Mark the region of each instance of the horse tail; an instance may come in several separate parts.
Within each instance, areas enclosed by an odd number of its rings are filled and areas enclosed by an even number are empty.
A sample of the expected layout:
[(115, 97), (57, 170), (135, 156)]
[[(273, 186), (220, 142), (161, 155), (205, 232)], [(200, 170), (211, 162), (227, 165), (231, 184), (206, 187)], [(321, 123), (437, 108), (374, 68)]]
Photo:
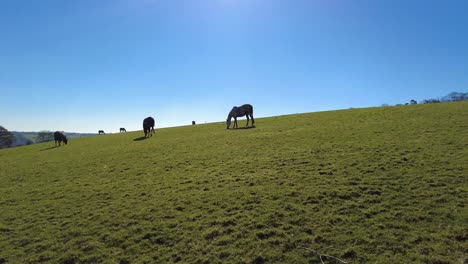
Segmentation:
[(253, 106), (251, 106), (251, 113), (252, 125), (255, 123), (253, 113)]

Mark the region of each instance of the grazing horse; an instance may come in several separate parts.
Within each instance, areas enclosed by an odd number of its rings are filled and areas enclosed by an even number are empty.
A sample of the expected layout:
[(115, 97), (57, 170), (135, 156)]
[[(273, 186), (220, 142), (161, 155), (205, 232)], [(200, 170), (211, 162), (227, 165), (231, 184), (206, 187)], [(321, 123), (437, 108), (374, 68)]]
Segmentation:
[(60, 147), (62, 140), (65, 144), (66, 145), (68, 141), (66, 137), (62, 132), (56, 131), (54, 134), (55, 146), (57, 146), (57, 142)]
[(104, 130), (99, 130), (98, 133), (99, 135), (104, 134), (105, 134)]
[(120, 128), (120, 132), (126, 132), (126, 129), (124, 128)]
[(234, 124), (233, 128), (237, 128), (238, 126), (237, 121), (237, 117), (241, 117), (246, 116), (247, 118), (247, 122), (246, 126), (248, 126), (249, 122), (249, 115), (252, 120), (252, 126), (254, 125), (253, 108), (253, 106), (249, 104), (245, 104), (239, 107), (234, 106), (231, 111), (230, 111), (226, 121), (227, 130), (228, 128), (229, 130), (231, 122), (231, 118), (234, 118)]
[(154, 130), (155, 122), (154, 118), (150, 117), (148, 117), (143, 120), (143, 129), (145, 134), (145, 138), (148, 137), (152, 136), (153, 133), (154, 135)]

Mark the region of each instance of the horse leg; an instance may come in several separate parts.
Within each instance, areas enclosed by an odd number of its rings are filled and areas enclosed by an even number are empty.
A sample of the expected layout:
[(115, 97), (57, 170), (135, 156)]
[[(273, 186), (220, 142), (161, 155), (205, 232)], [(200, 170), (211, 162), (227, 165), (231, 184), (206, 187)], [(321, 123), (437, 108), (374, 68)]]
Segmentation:
[(238, 126), (237, 121), (237, 117), (235, 117), (234, 120), (234, 128), (237, 128)]
[(247, 121), (246, 127), (248, 127), (249, 121), (249, 115), (246, 115)]
[(252, 127), (254, 124), (254, 118), (252, 113), (250, 116), (252, 120)]

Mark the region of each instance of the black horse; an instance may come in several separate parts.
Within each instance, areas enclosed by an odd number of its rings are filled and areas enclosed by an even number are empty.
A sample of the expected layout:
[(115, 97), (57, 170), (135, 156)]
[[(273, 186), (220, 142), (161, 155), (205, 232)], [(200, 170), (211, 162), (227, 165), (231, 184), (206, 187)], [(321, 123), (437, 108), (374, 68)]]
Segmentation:
[(246, 116), (247, 118), (247, 122), (246, 126), (248, 126), (249, 122), (249, 115), (252, 120), (252, 126), (254, 125), (253, 108), (253, 106), (249, 104), (245, 104), (239, 107), (234, 106), (231, 111), (230, 111), (226, 121), (227, 130), (228, 128), (229, 130), (231, 122), (231, 118), (234, 118), (234, 124), (233, 128), (237, 128), (238, 126), (237, 121), (237, 117), (241, 117)]
[(104, 134), (105, 134), (104, 130), (99, 130), (98, 133), (99, 135)]
[(62, 132), (56, 131), (54, 134), (55, 146), (57, 146), (57, 142), (60, 147), (62, 140), (65, 144), (66, 145), (68, 141), (66, 137)]
[(143, 128), (145, 135), (145, 137), (149, 137), (153, 135), (151, 134), (154, 134), (154, 130), (155, 122), (154, 118), (150, 117), (148, 117), (143, 120)]
[(120, 132), (126, 132), (126, 129), (124, 128), (120, 128)]

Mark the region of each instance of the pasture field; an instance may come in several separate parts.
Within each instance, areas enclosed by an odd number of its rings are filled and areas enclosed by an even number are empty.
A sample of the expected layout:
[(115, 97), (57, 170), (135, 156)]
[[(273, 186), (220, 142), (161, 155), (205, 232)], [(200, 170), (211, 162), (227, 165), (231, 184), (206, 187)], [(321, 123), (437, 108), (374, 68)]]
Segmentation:
[[(142, 131), (75, 139), (70, 140), (68, 145), (55, 148), (53, 142), (11, 149), (0, 150), (0, 263), (312, 263), (452, 263), (468, 263), (468, 102), (357, 109), (292, 115), (256, 119), (256, 128), (248, 129), (226, 130), (224, 123), (157, 129), (152, 139), (136, 140), (143, 135)], [(239, 120), (239, 127), (245, 126), (245, 120)]]

